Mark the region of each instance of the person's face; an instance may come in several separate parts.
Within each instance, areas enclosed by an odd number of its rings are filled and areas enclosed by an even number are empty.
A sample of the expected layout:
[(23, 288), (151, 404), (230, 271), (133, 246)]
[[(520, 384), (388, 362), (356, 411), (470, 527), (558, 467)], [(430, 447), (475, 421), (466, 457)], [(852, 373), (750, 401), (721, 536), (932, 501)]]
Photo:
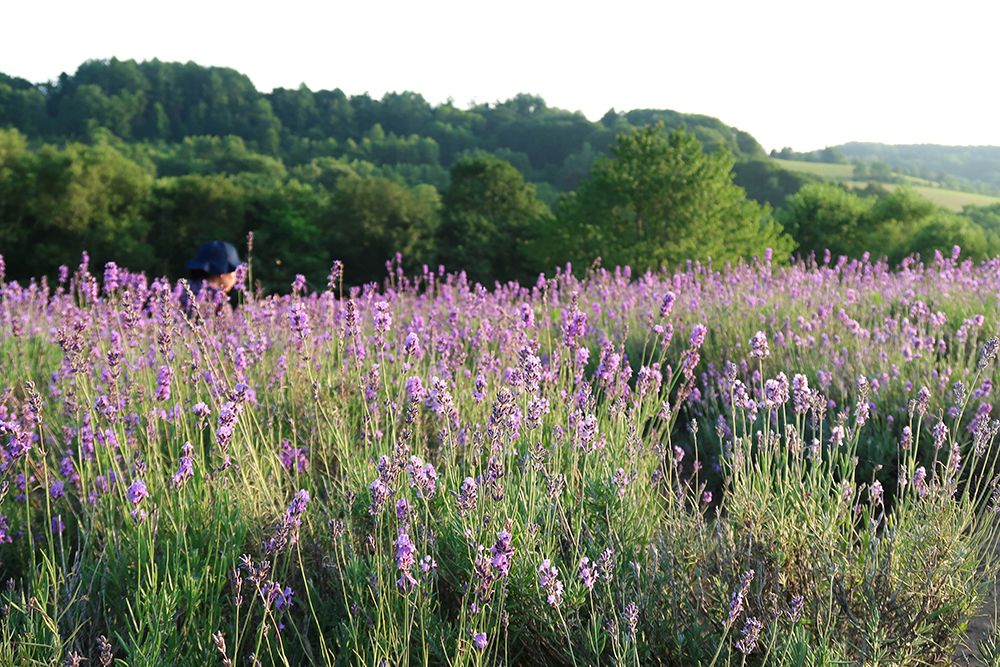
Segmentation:
[(225, 274), (221, 274), (219, 277), (220, 287), (225, 293), (229, 293), (234, 287), (237, 280), (235, 271)]

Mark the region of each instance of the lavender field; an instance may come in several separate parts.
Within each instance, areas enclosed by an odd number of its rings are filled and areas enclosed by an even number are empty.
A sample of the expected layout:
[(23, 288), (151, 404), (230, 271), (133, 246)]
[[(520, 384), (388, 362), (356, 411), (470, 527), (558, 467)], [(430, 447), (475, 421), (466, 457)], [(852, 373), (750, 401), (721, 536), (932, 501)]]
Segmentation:
[(564, 269), (531, 285), (480, 286), (442, 270), (406, 275), (395, 259), (383, 284), (349, 289), (350, 269), (335, 262), (327, 285), (293, 284), (286, 295), (251, 293), (252, 271), (242, 271), (238, 307), (202, 300), (186, 311), (186, 286), (106, 267), (62, 268), (56, 281), (0, 282), (0, 665), (739, 665), (950, 664), (960, 655), (995, 665), (1000, 653), (991, 597), (997, 580), (1000, 485), (994, 417), (1000, 261), (964, 262), (958, 248), (949, 256), (905, 260), (902, 265), (826, 257), (777, 267), (767, 258), (723, 269), (695, 264), (680, 272), (636, 275), (625, 269)]

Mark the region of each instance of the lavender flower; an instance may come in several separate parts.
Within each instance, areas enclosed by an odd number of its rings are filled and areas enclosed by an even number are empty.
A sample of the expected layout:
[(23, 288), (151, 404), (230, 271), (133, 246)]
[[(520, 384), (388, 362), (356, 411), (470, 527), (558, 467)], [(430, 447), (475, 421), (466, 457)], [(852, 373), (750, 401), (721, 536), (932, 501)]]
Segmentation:
[(146, 484), (141, 479), (136, 479), (129, 487), (127, 491), (128, 500), (135, 506), (138, 506), (149, 494)]
[(913, 478), (913, 484), (919, 497), (924, 497), (928, 490), (926, 484), (926, 471), (924, 467), (920, 466), (915, 470)]
[(157, 385), (155, 395), (156, 400), (161, 401), (166, 401), (170, 400), (171, 392), (170, 386), (172, 377), (172, 371), (169, 366), (163, 365), (158, 369), (157, 376)]
[(901, 433), (900, 440), (899, 444), (901, 449), (907, 450), (913, 445), (913, 440), (912, 431), (910, 426), (904, 426)]
[(558, 607), (562, 599), (563, 589), (563, 585), (559, 578), (559, 573), (557, 568), (551, 564), (550, 559), (544, 559), (538, 569), (540, 586), (546, 595), (546, 599), (549, 605), (553, 607)]
[(437, 473), (433, 465), (429, 463), (424, 463), (418, 456), (411, 456), (410, 462), (408, 466), (408, 470), (410, 477), (410, 484), (411, 488), (415, 488), (419, 497), (424, 498), (431, 498), (435, 494), (437, 479)]
[(698, 323), (692, 329), (689, 342), (691, 347), (696, 350), (701, 348), (706, 337), (707, 332), (707, 328), (704, 324)]
[(279, 460), (283, 468), (289, 471), (296, 470), (300, 473), (305, 473), (308, 468), (309, 461), (308, 456), (308, 449), (304, 447), (300, 448), (293, 447), (288, 439), (284, 439), (281, 443), (281, 449), (279, 453)]
[(768, 343), (766, 336), (762, 331), (757, 331), (750, 340), (751, 354), (751, 358), (762, 359), (767, 358), (770, 354)]
[(291, 304), (288, 313), (289, 324), (295, 337), (296, 345), (300, 348), (311, 332), (309, 317), (305, 306), (301, 302), (297, 301)]
[(278, 523), (275, 527), (270, 538), (261, 546), (266, 554), (276, 554), (282, 551), (285, 547), (294, 545), (297, 541), (299, 529), (302, 521), (302, 517), (310, 500), (310, 495), (306, 489), (300, 489), (296, 494)]
[(0, 544), (8, 544), (13, 542), (13, 538), (11, 534), (8, 519), (5, 515), (0, 515)]
[(475, 649), (481, 652), (485, 651), (487, 644), (487, 635), (483, 632), (475, 632), (472, 637), (472, 642)]
[(744, 606), (744, 600), (749, 592), (750, 586), (755, 574), (754, 570), (750, 569), (741, 577), (740, 586), (732, 595), (727, 618), (727, 623), (732, 623), (743, 612)]
[(870, 498), (873, 505), (882, 505), (883, 503), (884, 491), (880, 481), (876, 480), (871, 484), (869, 491)]
[(475, 480), (471, 477), (467, 477), (462, 482), (457, 500), (457, 506), (460, 516), (464, 516), (469, 513), (475, 510), (477, 502), (477, 485)]
[(395, 547), (396, 568), (400, 571), (400, 577), (396, 583), (404, 592), (407, 592), (417, 585), (417, 581), (412, 575), (411, 571), (416, 561), (415, 557), (416, 549), (406, 532), (401, 530), (398, 535)]
[(676, 300), (676, 295), (671, 291), (667, 291), (662, 298), (659, 311), (661, 318), (667, 318), (670, 314)]
[(393, 492), (387, 485), (380, 476), (372, 482), (369, 488), (371, 503), (370, 501), (369, 512), (373, 517), (381, 514), (383, 507)]
[(619, 498), (623, 498), (627, 492), (627, 487), (630, 480), (628, 474), (622, 467), (618, 467), (612, 478), (612, 484), (616, 489), (616, 493)]
[(588, 591), (592, 590), (597, 579), (597, 570), (588, 557), (583, 557), (580, 562), (578, 568), (579, 577), (581, 582)]
[(764, 626), (756, 618), (748, 617), (741, 632), (742, 638), (736, 642), (736, 647), (742, 654), (750, 654), (755, 648), (760, 634)]
[(628, 630), (629, 636), (633, 638), (636, 636), (638, 625), (639, 609), (635, 602), (629, 602), (626, 606), (623, 613), (625, 624)]
[(183, 486), (185, 482), (193, 476), (193, 447), (190, 442), (186, 442), (181, 448), (182, 452), (179, 463), (179, 468), (172, 477), (172, 481), (174, 488), (179, 488)]
[(513, 547), (511, 546), (512, 536), (510, 532), (506, 530), (501, 530), (498, 537), (491, 550), (491, 564), (501, 577), (508, 577), (511, 565), (511, 561), (514, 551)]

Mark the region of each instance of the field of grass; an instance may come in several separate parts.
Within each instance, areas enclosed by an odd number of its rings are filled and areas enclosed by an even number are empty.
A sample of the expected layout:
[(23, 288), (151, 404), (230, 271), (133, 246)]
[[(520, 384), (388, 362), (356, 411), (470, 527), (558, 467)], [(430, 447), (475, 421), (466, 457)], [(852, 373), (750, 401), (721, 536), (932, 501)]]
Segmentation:
[(790, 171), (800, 172), (809, 174), (832, 180), (848, 180), (853, 178), (853, 166), (849, 164), (836, 164), (771, 158), (772, 162), (780, 167)]
[[(0, 617), (0, 665), (192, 666), (223, 665), (670, 666), (951, 664), (996, 581), (1000, 532), (996, 403), (1000, 259), (976, 265), (956, 253), (927, 264), (842, 260), (777, 267), (769, 258), (722, 269), (692, 264), (685, 272), (635, 274), (626, 268), (544, 276), (528, 287), (508, 284), (489, 291), (445, 271), (407, 275), (395, 264), (381, 287), (347, 288), (339, 261), (322, 291), (310, 292), (299, 278), (287, 294), (251, 293), (250, 271), (241, 271), (234, 309), (218, 294), (187, 295), (186, 286), (106, 267), (100, 280), (84, 261), (54, 284), (0, 282)], [(997, 629), (988, 623), (976, 658), (992, 665)]]
[[(966, 205), (985, 206), (1000, 203), (1000, 197), (960, 191), (937, 187), (931, 181), (909, 176), (900, 176), (906, 185), (924, 197), (945, 208), (958, 212)], [(853, 166), (849, 164), (837, 164), (778, 159), (772, 158), (772, 162), (787, 170), (810, 174), (829, 180), (842, 182), (852, 188), (861, 189), (869, 186), (869, 181), (854, 179)], [(876, 183), (882, 187), (891, 190), (900, 186), (896, 184)]]
[[(905, 185), (927, 199), (947, 209), (958, 212), (968, 205), (979, 206), (987, 206), (1000, 203), (1000, 197), (959, 191), (930, 186), (907, 185)], [(868, 186), (869, 182), (863, 181), (848, 181), (849, 186), (857, 188), (863, 188)], [(880, 184), (881, 187), (891, 190), (901, 186), (893, 184)]]

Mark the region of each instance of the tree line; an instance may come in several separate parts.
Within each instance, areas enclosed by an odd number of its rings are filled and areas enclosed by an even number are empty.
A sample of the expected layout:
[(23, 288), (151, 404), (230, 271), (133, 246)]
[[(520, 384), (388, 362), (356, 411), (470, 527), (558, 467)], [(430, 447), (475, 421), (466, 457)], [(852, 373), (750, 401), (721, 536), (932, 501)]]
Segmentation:
[(599, 257), (607, 264), (629, 264), (636, 270), (676, 265), (689, 259), (729, 262), (771, 251), (780, 260), (797, 251), (871, 252), (896, 256), (959, 243), (979, 257), (997, 252), (995, 212), (953, 216), (905, 191), (852, 194), (773, 166), (753, 137), (711, 118), (654, 110), (609, 113), (595, 124), (580, 114), (549, 108), (540, 97), (522, 95), (502, 103), (459, 109), (449, 103), (432, 107), (416, 93), (390, 93), (379, 100), (338, 91), (280, 90), (259, 94), (246, 77), (232, 70), (187, 64), (109, 60), (87, 62), (73, 75), (40, 86), (0, 74), (0, 149), (0, 252), (6, 259), (8, 278), (50, 274), (88, 249), (96, 264), (110, 259), (133, 268), (176, 277), (198, 244), (213, 237), (237, 241), (255, 231), (255, 274), (267, 289), (285, 289), (298, 272), (320, 286), (333, 258), (345, 261), (352, 284), (381, 279), (386, 260), (399, 251), (409, 269), (443, 264), (485, 284), (510, 279), (533, 281), (537, 274), (569, 261), (586, 266)]
[(587, 266), (596, 258), (646, 269), (693, 259), (733, 261), (774, 247), (787, 254), (793, 244), (772, 219), (769, 208), (750, 199), (732, 180), (732, 157), (725, 151), (707, 153), (693, 134), (656, 125), (621, 134), (608, 156), (599, 156), (587, 178), (552, 210), (513, 164), (486, 152), (464, 154), (449, 170), (447, 186), (440, 190), (428, 184), (412, 185), (331, 157), (287, 170), (280, 161), (249, 151), (240, 139), (201, 137), (171, 148), (168, 164), (185, 155), (193, 167), (164, 175), (135, 152), (134, 146), (108, 135), (94, 143), (44, 144), (36, 148), (17, 130), (0, 130), (0, 245), (9, 277), (23, 277), (53, 272), (59, 264), (71, 264), (85, 247), (97, 263), (109, 260), (158, 274), (181, 275), (185, 260), (201, 242), (215, 238), (238, 240), (255, 231), (255, 273), (267, 288), (285, 288), (298, 272), (320, 285), (334, 257), (345, 262), (354, 283), (381, 279), (386, 259), (399, 252), (411, 270), (425, 264), (465, 270), (472, 279), (489, 285), (495, 280), (533, 281), (538, 274), (570, 260)]

